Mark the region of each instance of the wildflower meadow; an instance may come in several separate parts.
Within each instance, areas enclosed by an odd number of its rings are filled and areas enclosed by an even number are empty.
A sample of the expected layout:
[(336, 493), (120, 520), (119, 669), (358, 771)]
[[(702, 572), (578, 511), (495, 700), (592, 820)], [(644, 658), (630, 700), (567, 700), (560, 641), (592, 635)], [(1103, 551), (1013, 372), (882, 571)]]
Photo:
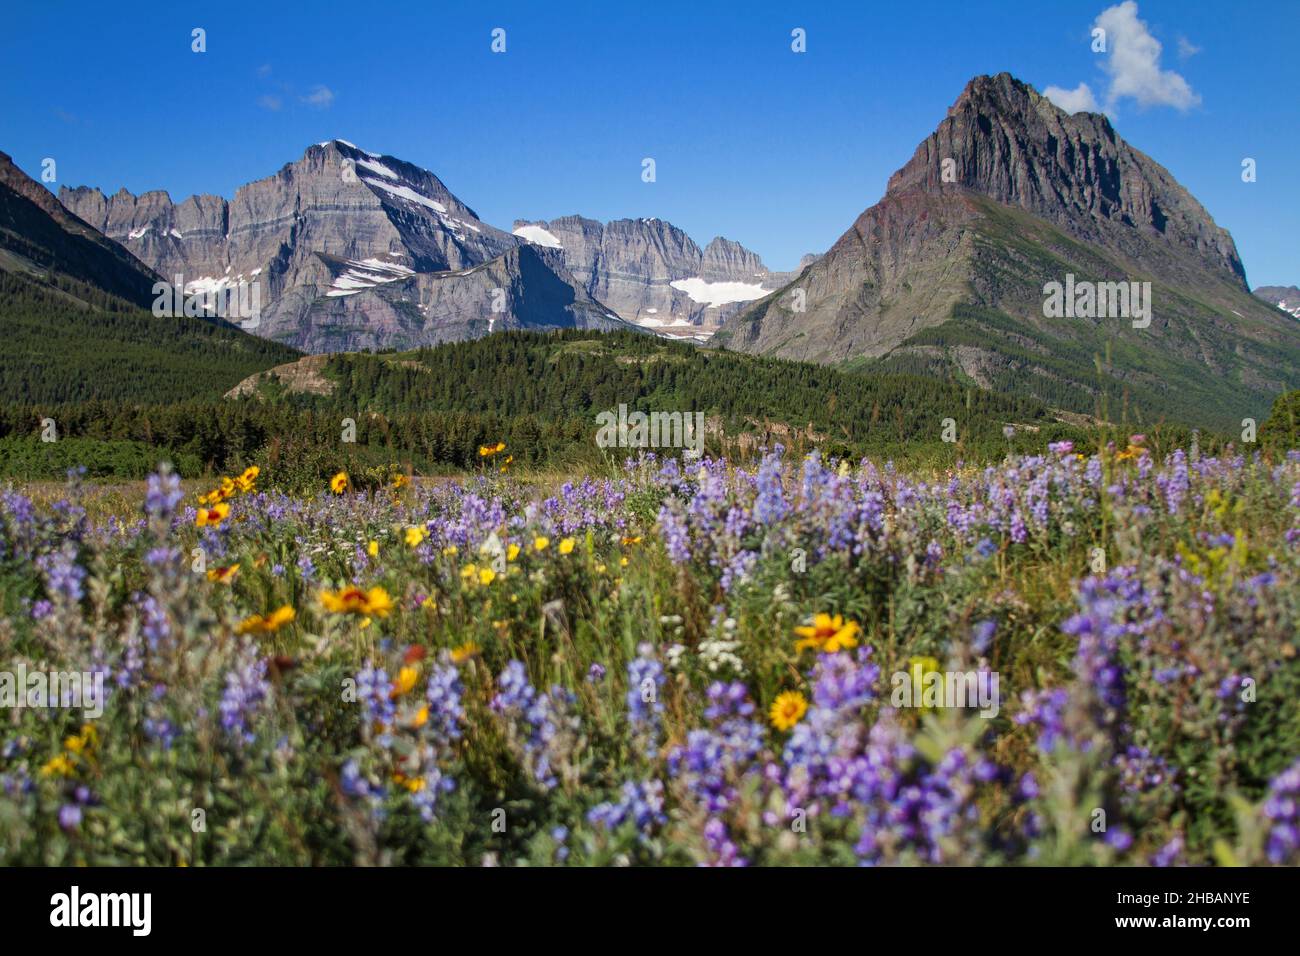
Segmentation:
[(287, 493), (259, 466), (199, 486), (163, 468), (106, 499), (72, 473), (61, 491), (10, 486), (0, 494), (0, 863), (56, 865), (1139, 865), (1296, 865), (1300, 851), (1300, 453), (1152, 451), (1136, 436), (1087, 448), (1063, 441), (993, 463), (928, 470), (767, 448), (749, 460), (647, 454), (587, 477), (515, 475), (506, 443), (481, 446), (478, 472), (436, 482), (397, 471), (364, 484), (343, 471), (306, 493)]

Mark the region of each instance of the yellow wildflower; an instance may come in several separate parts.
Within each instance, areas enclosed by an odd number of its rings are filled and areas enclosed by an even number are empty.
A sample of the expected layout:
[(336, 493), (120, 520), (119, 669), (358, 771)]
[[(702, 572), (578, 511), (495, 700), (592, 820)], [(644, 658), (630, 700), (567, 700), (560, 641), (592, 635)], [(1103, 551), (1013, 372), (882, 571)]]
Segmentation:
[(417, 668), (412, 666), (404, 666), (399, 671), (392, 690), (390, 696), (395, 697), (409, 693), (415, 686), (418, 680), (419, 672)]
[(240, 570), (239, 562), (225, 567), (219, 567), (208, 570), (206, 575), (209, 581), (223, 584), (227, 584), (231, 583)]
[(817, 613), (812, 625), (795, 627), (795, 632), (802, 638), (795, 643), (796, 652), (809, 648), (814, 648), (826, 653), (832, 653), (857, 646), (856, 636), (860, 631), (860, 627), (856, 622), (844, 620), (841, 615), (830, 616), (824, 613)]
[(478, 645), (471, 640), (462, 644), (455, 648), (451, 652), (451, 658), (454, 663), (460, 664), (479, 653), (480, 649)]
[(367, 616), (372, 615), (385, 618), (393, 607), (392, 600), (382, 587), (376, 586), (367, 591), (355, 586), (351, 586), (335, 592), (321, 591), (320, 598), (322, 605), (329, 611), (335, 613), (348, 613)]
[(65, 754), (60, 754), (47, 761), (41, 768), (40, 773), (44, 776), (72, 776), (75, 772), (75, 765)]
[(776, 697), (769, 711), (769, 720), (778, 731), (785, 731), (795, 726), (804, 715), (809, 707), (803, 693), (795, 691), (786, 691)]
[(197, 513), (195, 523), (196, 527), (218, 526), (229, 516), (230, 506), (223, 502), (216, 504), (209, 508), (200, 508)]
[(257, 633), (273, 633), (294, 620), (296, 616), (296, 611), (292, 606), (286, 604), (267, 615), (253, 615), (245, 619), (238, 627), (238, 632), (242, 634)]

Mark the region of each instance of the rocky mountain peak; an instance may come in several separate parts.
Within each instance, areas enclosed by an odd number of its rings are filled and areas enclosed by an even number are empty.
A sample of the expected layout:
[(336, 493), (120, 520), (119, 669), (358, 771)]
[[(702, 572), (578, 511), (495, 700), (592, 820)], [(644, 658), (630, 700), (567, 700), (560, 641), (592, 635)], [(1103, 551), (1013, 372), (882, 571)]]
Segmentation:
[[(1222, 422), (1267, 408), (1267, 402), (1293, 378), (1299, 337), (1293, 321), (1249, 294), (1233, 240), (1165, 168), (1125, 142), (1104, 115), (1065, 112), (1032, 88), (1006, 73), (973, 78), (906, 164), (892, 176), (882, 201), (864, 211), (824, 256), (802, 267), (789, 294), (770, 295), (728, 318), (711, 341), (722, 347), (820, 362), (856, 360), (875, 369), (957, 377), (990, 389), (1015, 389), (1076, 413), (1098, 414), (1124, 403), (1151, 414), (1188, 417), (1189, 409)], [(1044, 297), (1051, 283), (1069, 283), (1073, 275), (1086, 281), (1151, 286), (1147, 326), (1128, 321), (1137, 315), (1106, 313), (1066, 322), (1048, 315)]]
[(1156, 238), (1195, 255), (1210, 269), (1228, 272), (1245, 289), (1244, 269), (1232, 238), (1165, 168), (1121, 139), (1106, 116), (1090, 112), (1068, 114), (1027, 84), (1006, 73), (975, 77), (967, 84), (935, 131), (919, 145), (911, 160), (890, 178), (886, 198), (916, 189), (938, 194), (967, 190), (1028, 211), (1087, 241), (1100, 241), (1136, 254), (1148, 239)]
[(108, 198), (96, 188), (62, 189), (63, 204), (171, 280), (180, 275), (187, 295), (256, 287), (262, 312), (243, 328), (312, 352), (383, 347), (407, 347), (481, 335), (498, 329), (526, 327), (618, 327), (619, 319), (576, 287), (554, 250), (538, 249), (484, 222), (433, 173), (414, 164), (337, 139), (315, 144), (271, 175), (239, 187), (232, 199), (200, 194), (175, 204), (163, 190), (135, 195), (123, 189)]

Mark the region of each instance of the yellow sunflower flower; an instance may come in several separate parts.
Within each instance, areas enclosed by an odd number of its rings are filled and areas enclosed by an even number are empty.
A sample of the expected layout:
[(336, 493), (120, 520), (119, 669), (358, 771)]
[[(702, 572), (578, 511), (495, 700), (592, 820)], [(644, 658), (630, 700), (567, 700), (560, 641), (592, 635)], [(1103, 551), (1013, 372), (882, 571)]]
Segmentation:
[(354, 585), (335, 592), (321, 591), (320, 601), (327, 610), (333, 613), (347, 613), (366, 616), (386, 617), (393, 607), (392, 600), (382, 587), (376, 586), (367, 591)]
[(417, 547), (428, 537), (428, 533), (427, 529), (417, 526), (407, 527), (405, 534), (405, 541), (408, 547), (413, 548)]
[(832, 653), (857, 646), (856, 636), (862, 628), (855, 622), (846, 620), (840, 615), (831, 616), (825, 613), (817, 613), (812, 625), (799, 626), (794, 629), (801, 639), (795, 643), (796, 652), (812, 647), (824, 653)]
[(415, 686), (418, 680), (419, 672), (417, 668), (412, 666), (404, 666), (399, 671), (390, 696), (397, 697), (410, 692)]
[(330, 488), (333, 493), (337, 494), (341, 494), (349, 488), (349, 475), (344, 471), (339, 471), (330, 481)]
[(778, 731), (785, 731), (795, 726), (807, 711), (808, 707), (807, 701), (802, 693), (795, 691), (787, 691), (777, 696), (770, 708), (769, 717), (771, 723)]
[(230, 505), (222, 502), (209, 507), (203, 507), (198, 510), (195, 521), (196, 527), (212, 526), (217, 527), (228, 517), (230, 510)]
[(274, 633), (291, 622), (296, 618), (296, 610), (290, 605), (285, 605), (267, 615), (253, 615), (245, 619), (238, 627), (238, 632), (242, 634), (261, 633)]
[(550, 538), (543, 536), (538, 536), (534, 538), (533, 545), (535, 550), (539, 552), (543, 551), (550, 545)]
[(219, 567), (208, 570), (206, 575), (208, 580), (222, 584), (230, 584), (238, 573), (240, 569), (240, 564), (236, 563), (225, 567)]
[(571, 553), (575, 546), (576, 542), (574, 538), (569, 537), (561, 540), (558, 547), (559, 553), (563, 555), (567, 555)]

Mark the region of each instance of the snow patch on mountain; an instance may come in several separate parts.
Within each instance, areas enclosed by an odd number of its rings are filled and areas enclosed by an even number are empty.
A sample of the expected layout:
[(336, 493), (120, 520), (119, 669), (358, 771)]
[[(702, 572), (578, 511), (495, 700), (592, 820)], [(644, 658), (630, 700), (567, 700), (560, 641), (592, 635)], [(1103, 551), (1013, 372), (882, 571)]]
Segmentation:
[(367, 184), (383, 190), (396, 197), (418, 204), (423, 205), (445, 215), (448, 211), (447, 207), (442, 203), (425, 196), (405, 184), (395, 185), (382, 180), (369, 177), (360, 177)]
[(671, 287), (685, 293), (693, 302), (706, 303), (709, 308), (737, 302), (752, 301), (763, 297), (770, 292), (760, 284), (731, 281), (710, 282), (700, 277), (686, 278), (670, 282)]
[(359, 260), (347, 260), (345, 269), (334, 280), (329, 290), (325, 293), (327, 297), (340, 297), (352, 295), (377, 286), (402, 280), (414, 275), (414, 270), (402, 264), (389, 262), (375, 258), (368, 258)]
[(525, 225), (514, 229), (512, 233), (540, 246), (559, 249), (564, 247), (556, 236), (543, 227), (536, 225)]

